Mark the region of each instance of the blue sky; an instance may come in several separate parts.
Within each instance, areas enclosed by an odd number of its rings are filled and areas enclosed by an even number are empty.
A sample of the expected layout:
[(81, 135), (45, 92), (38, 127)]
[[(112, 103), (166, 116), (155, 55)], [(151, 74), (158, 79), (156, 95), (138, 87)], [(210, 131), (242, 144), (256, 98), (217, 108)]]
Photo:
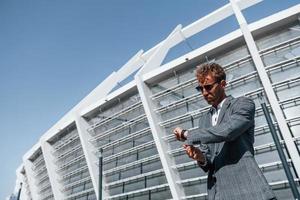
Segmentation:
[[(227, 3), (227, 0), (186, 0), (182, 1), (166, 0), (162, 1), (156, 0), (48, 0), (0, 0), (0, 108), (1, 112), (0, 119), (1, 124), (0, 129), (1, 138), (0, 143), (1, 168), (0, 173), (0, 199), (3, 199), (13, 191), (16, 178), (15, 171), (22, 161), (22, 157), (39, 139), (44, 133), (113, 71), (118, 69), (140, 49), (148, 50), (166, 37), (178, 24), (187, 25)], [(250, 22), (297, 4), (300, 0), (266, 0), (244, 12), (246, 19)], [(191, 45), (197, 47), (239, 27), (233, 17), (215, 27), (210, 29), (189, 41)]]

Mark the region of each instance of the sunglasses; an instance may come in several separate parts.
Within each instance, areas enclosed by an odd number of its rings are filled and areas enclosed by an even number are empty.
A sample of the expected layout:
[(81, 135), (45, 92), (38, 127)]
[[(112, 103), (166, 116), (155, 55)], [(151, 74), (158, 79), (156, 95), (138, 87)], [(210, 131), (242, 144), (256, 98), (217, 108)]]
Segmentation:
[(216, 83), (220, 83), (217, 81), (215, 82), (214, 83), (201, 86), (199, 84), (196, 88), (196, 89), (198, 92), (202, 92), (202, 94), (204, 89), (208, 92), (213, 88)]

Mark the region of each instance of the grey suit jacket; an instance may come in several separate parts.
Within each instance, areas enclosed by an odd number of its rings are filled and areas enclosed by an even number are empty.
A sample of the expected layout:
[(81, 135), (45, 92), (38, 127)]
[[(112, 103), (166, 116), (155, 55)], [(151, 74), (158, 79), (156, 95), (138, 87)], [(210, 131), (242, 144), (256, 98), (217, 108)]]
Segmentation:
[(254, 140), (254, 123), (255, 105), (252, 100), (246, 97), (232, 98), (234, 97), (228, 96), (221, 109), (216, 127), (211, 125), (211, 110), (209, 111), (200, 118), (200, 130), (196, 133), (187, 135), (187, 143), (190, 145), (201, 144), (201, 148), (205, 153), (207, 164), (204, 166), (200, 166), (204, 171), (208, 173), (207, 187), (209, 200), (261, 200), (274, 198), (274, 194), (258, 166), (254, 158), (254, 150), (253, 146)]

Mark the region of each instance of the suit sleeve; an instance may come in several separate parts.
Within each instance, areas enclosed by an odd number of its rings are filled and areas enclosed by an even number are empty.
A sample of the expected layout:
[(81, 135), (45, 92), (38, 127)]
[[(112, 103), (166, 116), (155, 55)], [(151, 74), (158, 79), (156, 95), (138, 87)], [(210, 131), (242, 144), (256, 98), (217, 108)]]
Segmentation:
[(211, 154), (210, 149), (208, 145), (200, 145), (199, 149), (201, 150), (204, 155), (206, 159), (206, 163), (207, 164), (203, 165), (199, 162), (197, 162), (198, 166), (203, 169), (203, 171), (207, 172), (210, 168), (211, 170), (212, 165), (211, 160)]
[(225, 141), (232, 141), (242, 134), (251, 126), (254, 124), (255, 104), (254, 103), (250, 98), (242, 97), (233, 102), (232, 103), (232, 112), (227, 121), (214, 126), (207, 128), (202, 128), (196, 133), (187, 136), (187, 144), (192, 145), (204, 143), (206, 144), (211, 143), (217, 143)]

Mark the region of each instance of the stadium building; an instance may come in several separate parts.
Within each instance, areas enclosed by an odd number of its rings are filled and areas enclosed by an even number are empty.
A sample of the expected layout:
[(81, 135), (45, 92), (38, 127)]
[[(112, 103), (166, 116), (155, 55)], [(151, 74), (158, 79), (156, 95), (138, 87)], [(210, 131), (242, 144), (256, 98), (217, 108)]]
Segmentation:
[[(244, 95), (253, 99), (256, 104), (255, 157), (262, 171), (279, 199), (293, 199), (292, 193), (261, 106), (261, 101), (266, 102), (295, 181), (299, 190), (300, 160), (299, 152), (300, 144), (300, 4), (249, 24), (245, 20), (241, 11), (261, 1), (259, 0), (231, 0), (228, 4), (185, 27), (179, 25), (161, 42), (146, 52), (140, 51), (135, 55), (122, 67), (108, 77), (42, 136), (38, 142), (23, 156), (23, 162), (17, 170), (16, 192), (21, 185), (20, 200), (93, 200), (100, 196), (104, 199), (111, 200), (124, 199), (133, 200), (158, 199), (206, 199), (206, 174), (197, 166), (196, 162), (186, 156), (180, 142), (176, 142), (171, 129), (180, 126), (197, 133), (199, 117), (210, 107), (195, 89), (197, 85), (194, 72), (196, 65), (207, 62), (216, 62), (225, 67), (228, 82), (227, 93), (236, 97)], [(190, 38), (230, 16), (236, 18), (239, 29), (166, 62), (163, 61), (170, 50), (180, 44), (188, 42)], [(134, 78), (122, 86), (118, 84), (133, 74)]]

